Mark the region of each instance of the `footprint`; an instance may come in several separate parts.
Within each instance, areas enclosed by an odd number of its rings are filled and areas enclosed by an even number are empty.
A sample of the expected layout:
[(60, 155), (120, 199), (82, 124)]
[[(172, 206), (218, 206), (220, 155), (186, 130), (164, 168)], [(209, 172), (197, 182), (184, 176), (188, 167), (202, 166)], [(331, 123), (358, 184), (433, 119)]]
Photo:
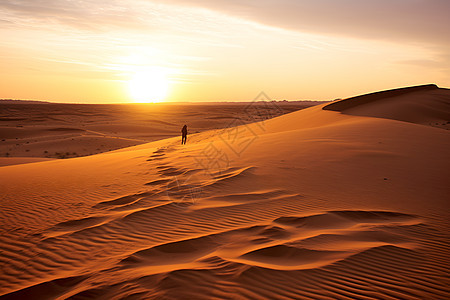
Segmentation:
[(160, 160), (164, 159), (164, 157), (152, 157), (146, 160), (147, 161), (151, 161)]
[(218, 245), (212, 238), (208, 236), (190, 239), (173, 242), (168, 243), (142, 250), (134, 253), (121, 261), (123, 265), (131, 266), (154, 265), (152, 266), (160, 265), (173, 264), (188, 263), (196, 260), (214, 251)]
[(187, 171), (189, 170), (185, 169), (179, 169), (172, 167), (167, 168), (161, 169), (157, 172), (165, 176), (178, 176), (183, 174)]
[(144, 185), (157, 185), (166, 184), (173, 180), (171, 179), (157, 179), (159, 180), (155, 180), (147, 183)]
[(149, 192), (144, 192), (142, 193), (141, 193), (125, 196), (112, 200), (111, 200), (100, 202), (93, 206), (95, 208), (101, 208), (113, 206), (120, 206), (129, 204), (134, 202), (144, 197), (153, 194)]
[(78, 231), (99, 225), (105, 222), (109, 218), (105, 217), (97, 217), (93, 216), (95, 217), (90, 217), (62, 222), (55, 225), (46, 231), (44, 234), (47, 237), (55, 237), (66, 233)]
[(90, 277), (86, 275), (87, 276), (77, 276), (61, 278), (56, 279), (48, 281), (25, 288), (18, 291), (3, 295), (4, 299), (35, 299), (38, 297), (35, 295), (45, 295), (45, 298), (49, 299), (64, 298), (63, 295), (66, 294), (70, 294), (71, 291), (76, 290), (77, 286), (82, 282)]

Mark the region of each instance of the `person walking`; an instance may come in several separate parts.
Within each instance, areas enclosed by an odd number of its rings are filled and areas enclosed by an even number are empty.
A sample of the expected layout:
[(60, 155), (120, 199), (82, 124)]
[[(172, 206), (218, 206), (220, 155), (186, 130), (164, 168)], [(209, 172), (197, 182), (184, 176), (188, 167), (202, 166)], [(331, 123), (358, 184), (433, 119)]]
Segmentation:
[(180, 143), (185, 144), (186, 144), (187, 138), (187, 125), (184, 125), (181, 131), (182, 135), (182, 142)]

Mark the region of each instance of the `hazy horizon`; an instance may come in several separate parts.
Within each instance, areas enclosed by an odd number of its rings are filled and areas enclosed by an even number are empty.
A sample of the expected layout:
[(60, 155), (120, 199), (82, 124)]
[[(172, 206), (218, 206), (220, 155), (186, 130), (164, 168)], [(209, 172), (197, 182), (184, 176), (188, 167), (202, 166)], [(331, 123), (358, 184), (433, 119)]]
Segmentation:
[(450, 9), (450, 2), (441, 0), (423, 1), (365, 1), (347, 0), (339, 3), (329, 0), (313, 1), (248, 1), (156, 0), (150, 1), (130, 0), (118, 2), (80, 1), (74, 2), (67, 0), (19, 1), (7, 0), (0, 3), (1, 41), (0, 62), (6, 71), (0, 75), (1, 99), (25, 99), (69, 103), (185, 102), (233, 102), (252, 101), (262, 90), (273, 100), (329, 100), (406, 86), (434, 83), (442, 87), (450, 86), (450, 43), (448, 39), (450, 24), (447, 13)]
[[(269, 100), (257, 100), (253, 99), (252, 101), (198, 101), (172, 101), (148, 102), (129, 102), (131, 101), (104, 103), (106, 102), (97, 102), (61, 102), (45, 100), (31, 99), (1, 99), (0, 97), (0, 102), (4, 102), (8, 103), (15, 102), (19, 102), (27, 104), (29, 103), (56, 104), (140, 104), (176, 104), (192, 104), (196, 105), (205, 104), (209, 105), (218, 104), (251, 104), (252, 102), (267, 101), (275, 102), (280, 103), (306, 103), (310, 102), (319, 104), (329, 102), (334, 100), (300, 100), (275, 100), (277, 99)], [(339, 99), (333, 99), (336, 100), (341, 100)]]

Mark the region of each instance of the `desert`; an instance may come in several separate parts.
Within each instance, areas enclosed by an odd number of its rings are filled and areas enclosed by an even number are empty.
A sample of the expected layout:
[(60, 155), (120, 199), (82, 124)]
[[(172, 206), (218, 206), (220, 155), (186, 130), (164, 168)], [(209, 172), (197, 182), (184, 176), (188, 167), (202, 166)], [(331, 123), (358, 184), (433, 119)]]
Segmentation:
[(262, 1), (224, 0), (0, 0), (0, 291), (0, 300), (439, 300), (450, 299), (450, 0), (319, 0), (266, 0)]
[(236, 119), (244, 124), (273, 117), (318, 104), (318, 101), (300, 101), (285, 103), (256, 102), (206, 103), (152, 104), (87, 104), (65, 104), (34, 101), (0, 100), (0, 165), (6, 165), (55, 159), (79, 157), (101, 153), (180, 135), (180, 131), (183, 124), (189, 124), (189, 133), (197, 133), (211, 129), (225, 128), (233, 125)]
[[(317, 105), (279, 115), (224, 112), (224, 107), (208, 108), (209, 113), (202, 112), (199, 124), (185, 118), (187, 124), (193, 123), (186, 145), (181, 145), (178, 125), (165, 130), (162, 125), (180, 118), (172, 115), (166, 120), (159, 119), (141, 131), (142, 115), (138, 121), (117, 117), (114, 124), (100, 124), (101, 117), (83, 116), (83, 122), (66, 118), (51, 128), (73, 128), (75, 122), (87, 132), (101, 132), (102, 144), (115, 148), (98, 154), (60, 159), (40, 157), (49, 161), (21, 161), (0, 167), (1, 208), (0, 213), (0, 294), (2, 299), (446, 299), (450, 296), (449, 267), (449, 152), (450, 90), (432, 85), (422, 85), (360, 96)], [(1, 128), (6, 140), (15, 139), (20, 131), (24, 132), (20, 138), (35, 145), (29, 156), (19, 151), (13, 153), (33, 159), (32, 154), (42, 154), (43, 148), (74, 138), (81, 147), (88, 142), (76, 131), (54, 130), (52, 136), (44, 139), (27, 126), (28, 120), (20, 120), (22, 127)], [(213, 117), (225, 114), (232, 115), (231, 121)], [(36, 131), (48, 128), (43, 125), (36, 125)], [(119, 135), (127, 130), (135, 135)], [(90, 126), (87, 121), (96, 119), (96, 123)]]

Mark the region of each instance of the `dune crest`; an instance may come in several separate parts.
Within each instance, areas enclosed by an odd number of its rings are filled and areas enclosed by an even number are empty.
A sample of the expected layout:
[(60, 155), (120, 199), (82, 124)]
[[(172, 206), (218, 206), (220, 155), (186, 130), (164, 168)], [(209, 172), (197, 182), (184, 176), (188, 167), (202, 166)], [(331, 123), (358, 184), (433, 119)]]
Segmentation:
[(413, 123), (435, 127), (450, 130), (450, 89), (439, 88), (435, 85), (423, 85), (378, 92), (354, 97), (334, 102), (323, 107), (324, 110), (338, 111), (344, 114), (359, 116), (373, 117), (389, 119)]
[(421, 91), (427, 91), (437, 89), (437, 85), (433, 84), (426, 84), (428, 85), (423, 85), (393, 89), (389, 90), (375, 92), (367, 94), (356, 96), (341, 100), (336, 101), (325, 106), (322, 108), (325, 110), (341, 111), (357, 106), (389, 98), (400, 96), (411, 93)]

